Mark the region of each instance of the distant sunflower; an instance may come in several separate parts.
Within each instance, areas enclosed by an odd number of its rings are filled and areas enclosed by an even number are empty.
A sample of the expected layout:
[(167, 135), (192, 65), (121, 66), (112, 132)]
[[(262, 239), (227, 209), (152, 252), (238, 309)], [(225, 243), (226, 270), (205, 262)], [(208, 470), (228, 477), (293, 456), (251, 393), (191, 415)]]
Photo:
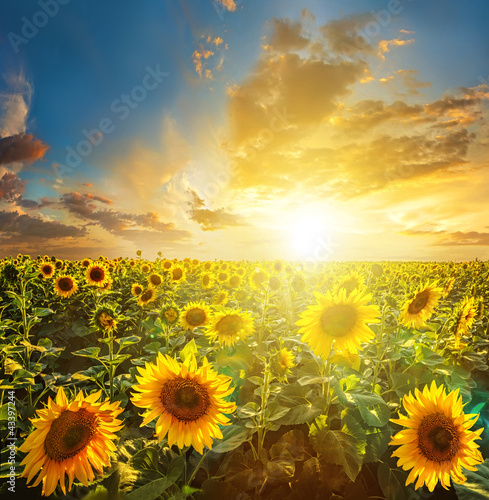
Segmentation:
[(178, 266), (174, 266), (171, 270), (170, 272), (172, 281), (175, 282), (180, 282), (184, 281), (185, 277), (185, 271), (183, 267)]
[(229, 301), (229, 297), (227, 292), (224, 290), (219, 290), (215, 295), (212, 303), (215, 305), (225, 305)]
[(337, 292), (344, 288), (348, 296), (352, 291), (356, 289), (360, 290), (364, 284), (364, 278), (360, 274), (356, 273), (352, 273), (344, 279), (340, 281), (337, 287)]
[(246, 291), (242, 289), (239, 289), (234, 292), (234, 296), (235, 300), (240, 301), (240, 302), (245, 300), (248, 296), (247, 292)]
[(241, 281), (242, 281), (240, 276), (236, 274), (233, 274), (233, 275), (229, 277), (227, 284), (228, 287), (233, 288), (237, 288), (241, 285)]
[(168, 271), (172, 269), (173, 265), (174, 264), (170, 261), (165, 259), (162, 264), (163, 269), (166, 271)]
[(188, 357), (184, 363), (180, 363), (168, 356), (159, 354), (155, 364), (146, 364), (146, 368), (138, 367), (140, 375), (136, 377), (138, 384), (132, 387), (138, 393), (133, 393), (131, 400), (135, 406), (146, 409), (141, 427), (158, 418), (155, 429), (159, 442), (168, 434), (168, 446), (175, 444), (181, 449), (185, 446), (191, 446), (202, 455), (204, 446), (212, 449), (212, 438), (223, 438), (220, 426), (230, 424), (229, 418), (224, 415), (235, 411), (236, 407), (235, 403), (228, 402), (223, 399), (233, 392), (233, 388), (229, 388), (232, 378), (217, 374), (205, 357), (201, 368), (197, 368), (194, 357)]
[(253, 319), (249, 313), (237, 310), (225, 309), (224, 312), (216, 313), (207, 329), (207, 336), (214, 341), (218, 339), (220, 345), (233, 346), (240, 340), (244, 340), (254, 333), (254, 328)]
[(209, 273), (206, 273), (202, 275), (201, 280), (201, 284), (204, 289), (208, 289), (212, 287), (214, 281), (212, 277)]
[(284, 265), (283, 261), (279, 260), (275, 260), (273, 264), (273, 270), (278, 273), (279, 273), (283, 270), (284, 266)]
[(406, 302), (399, 316), (399, 319), (401, 323), (408, 327), (420, 328), (424, 326), (429, 318), (431, 317), (438, 302), (442, 294), (442, 289), (436, 287), (436, 281), (417, 290), (413, 298)]
[(211, 309), (207, 305), (202, 302), (192, 302), (187, 304), (183, 310), (181, 318), (181, 324), (183, 328), (189, 330), (193, 330), (198, 327), (203, 326), (208, 324), (210, 319), (212, 315)]
[(91, 262), (91, 260), (89, 259), (83, 259), (81, 262), (81, 266), (86, 268), (90, 266)]
[(148, 278), (148, 283), (150, 286), (157, 287), (161, 285), (163, 281), (163, 279), (161, 275), (156, 273), (152, 273)]
[(269, 280), (269, 281), (268, 285), (270, 289), (276, 291), (280, 289), (281, 287), (281, 283), (280, 279), (276, 276), (271, 276)]
[(255, 289), (260, 289), (264, 287), (267, 283), (269, 278), (269, 274), (265, 271), (260, 269), (256, 269), (254, 273), (250, 275), (249, 280), (251, 286)]
[(96, 327), (100, 328), (103, 331), (109, 332), (117, 327), (116, 315), (115, 311), (110, 308), (105, 306), (100, 306), (95, 312), (92, 320)]
[(181, 313), (180, 309), (176, 305), (172, 303), (167, 305), (162, 309), (161, 314), (162, 319), (167, 325), (171, 326), (175, 325), (179, 321)]
[(415, 388), (415, 397), (411, 393), (403, 398), (404, 407), (408, 415), (391, 421), (407, 428), (397, 433), (389, 444), (399, 446), (392, 456), (400, 457), (397, 465), (406, 470), (411, 469), (406, 481), (406, 486), (416, 480), (415, 490), (425, 484), (432, 492), (439, 481), (446, 490), (450, 487), (450, 477), (456, 484), (463, 484), (466, 480), (461, 468), (476, 471), (476, 466), (484, 461), (475, 441), (483, 431), (483, 427), (475, 431), (468, 430), (477, 422), (478, 414), (464, 414), (462, 400), (458, 389), (447, 394), (443, 386), (437, 387), (433, 380), (430, 389), (427, 384), (422, 392)]
[(71, 276), (65, 275), (57, 278), (55, 285), (55, 291), (59, 296), (68, 298), (78, 291), (78, 286), (75, 280)]
[(152, 302), (156, 299), (156, 290), (153, 288), (148, 288), (140, 295), (139, 296), (138, 301), (138, 305), (143, 306), (148, 304)]
[(455, 341), (454, 345), (455, 349), (459, 349), (467, 345), (461, 342), (461, 337), (469, 332), (473, 325), (477, 312), (477, 308), (474, 297), (466, 297), (462, 303), (456, 308), (455, 313), (456, 322), (455, 331)]
[(295, 357), (293, 352), (284, 347), (279, 351), (273, 352), (272, 361), (272, 371), (279, 381), (285, 382), (287, 380), (287, 376), (291, 374), (291, 368), (295, 365), (294, 361)]
[(146, 263), (141, 265), (141, 272), (145, 274), (149, 273), (151, 270), (151, 266), (148, 264)]
[(140, 284), (136, 284), (138, 283), (134, 284), (133, 284), (131, 288), (131, 294), (134, 296), (138, 296), (142, 294), (144, 290), (144, 287)]
[[(111, 404), (108, 400), (98, 402), (101, 396), (101, 390), (86, 397), (81, 390), (70, 404), (67, 399), (62, 387), (58, 391), (54, 402), (49, 397), (46, 409), (37, 411), (38, 417), (31, 420), (35, 428), (18, 450), (28, 454), (20, 465), (26, 465), (20, 477), (27, 477), (27, 482), (31, 481), (36, 474), (41, 472), (32, 486), (36, 486), (42, 481), (42, 495), (49, 496), (55, 491), (58, 481), (64, 494), (70, 491), (75, 477), (87, 486), (95, 479), (93, 468), (101, 475), (104, 467), (110, 466), (110, 453), (116, 450), (116, 446), (113, 442), (117, 437), (114, 433), (123, 428), (122, 421), (115, 419), (123, 410), (117, 402)], [(66, 475), (68, 479), (68, 488), (66, 488)]]
[(221, 271), (219, 273), (218, 271), (216, 278), (219, 283), (224, 283), (228, 280), (229, 276), (229, 275), (227, 272)]
[(104, 264), (97, 263), (93, 263), (87, 268), (86, 273), (86, 278), (89, 284), (95, 286), (102, 287), (106, 284), (109, 279), (109, 274), (107, 269)]
[(53, 265), (49, 263), (44, 263), (40, 268), (40, 273), (42, 274), (43, 278), (50, 278), (54, 275), (55, 271), (55, 269)]
[(301, 315), (301, 319), (295, 323), (301, 327), (298, 332), (304, 334), (302, 340), (310, 345), (316, 355), (328, 358), (333, 344), (336, 352), (350, 351), (356, 353), (362, 341), (366, 341), (374, 337), (374, 333), (366, 324), (379, 322), (379, 308), (375, 305), (365, 305), (372, 299), (371, 295), (364, 295), (360, 290), (355, 290), (347, 296), (343, 288), (337, 295), (333, 295), (329, 292), (325, 295), (314, 292), (318, 304), (310, 306)]

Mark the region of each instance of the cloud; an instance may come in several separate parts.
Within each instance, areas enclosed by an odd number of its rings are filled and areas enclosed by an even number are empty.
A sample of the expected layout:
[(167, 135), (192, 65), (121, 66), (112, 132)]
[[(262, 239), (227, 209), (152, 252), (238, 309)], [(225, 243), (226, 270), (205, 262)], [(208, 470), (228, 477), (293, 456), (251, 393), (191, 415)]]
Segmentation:
[(57, 221), (47, 221), (14, 211), (10, 212), (4, 211), (0, 211), (0, 244), (5, 244), (20, 243), (35, 240), (40, 240), (64, 238), (77, 238), (86, 236), (87, 232), (86, 228), (81, 228), (70, 225), (66, 225)]
[(375, 54), (375, 49), (362, 31), (366, 24), (372, 20), (372, 16), (367, 14), (361, 14), (330, 21), (320, 28), (320, 32), (328, 42), (330, 50), (336, 54), (350, 56), (364, 54)]
[(283, 19), (272, 19), (273, 31), (268, 41), (267, 48), (271, 46), (275, 50), (281, 52), (288, 52), (294, 50), (300, 50), (306, 48), (310, 42), (302, 33), (302, 25), (300, 21), (292, 22), (287, 18)]
[(30, 134), (20, 134), (20, 133), (13, 136), (0, 138), (0, 165), (7, 165), (16, 162), (22, 162), (26, 165), (32, 164), (32, 163), (43, 158), (49, 148), (50, 147), (38, 139), (36, 139)]
[(119, 211), (102, 209), (98, 209), (96, 202), (106, 205), (111, 205), (112, 201), (106, 198), (89, 194), (82, 194), (75, 192), (70, 192), (62, 195), (60, 199), (60, 205), (80, 219), (88, 221), (92, 221), (92, 225), (97, 225), (115, 235), (123, 237), (127, 239), (132, 239), (132, 235), (141, 228), (150, 229), (152, 233), (158, 232), (163, 233), (171, 240), (186, 238), (190, 236), (189, 232), (182, 230), (177, 230), (172, 222), (167, 223), (160, 221), (158, 215), (154, 212), (149, 212), (145, 214), (138, 214), (124, 213)]
[(447, 236), (436, 243), (432, 244), (435, 246), (489, 246), (489, 233), (487, 232), (470, 231), (468, 232), (457, 231), (449, 234)]
[(392, 39), (390, 40), (383, 40), (379, 41), (378, 46), (378, 55), (382, 60), (386, 60), (384, 54), (391, 51), (390, 50), (391, 47), (396, 47), (408, 45), (414, 43), (416, 39), (406, 39), (408, 40), (400, 39)]
[(8, 89), (7, 91), (0, 93), (0, 137), (9, 137), (26, 132), (26, 123), (29, 112), (33, 91), (32, 84), (24, 77), (26, 76), (22, 73), (8, 75), (5, 79)]
[(17, 174), (10, 172), (6, 172), (0, 180), (0, 199), (7, 201), (14, 201), (20, 197), (24, 193), (25, 189), (25, 181), (21, 181)]
[(242, 226), (247, 225), (236, 215), (229, 212), (222, 208), (215, 211), (205, 208), (204, 200), (200, 198), (194, 190), (188, 190), (192, 197), (192, 200), (189, 204), (191, 208), (188, 213), (190, 219), (198, 223), (203, 231), (213, 231), (225, 228), (231, 226)]
[(237, 6), (234, 0), (216, 0), (230, 11), (234, 12), (235, 11)]

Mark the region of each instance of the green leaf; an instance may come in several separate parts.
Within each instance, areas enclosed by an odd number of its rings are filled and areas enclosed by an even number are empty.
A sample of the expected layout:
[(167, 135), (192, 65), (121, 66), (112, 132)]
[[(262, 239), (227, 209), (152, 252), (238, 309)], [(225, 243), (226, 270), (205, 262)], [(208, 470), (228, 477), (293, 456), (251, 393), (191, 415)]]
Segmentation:
[(220, 349), (216, 354), (214, 365), (218, 368), (231, 368), (235, 370), (248, 370), (252, 363), (254, 358), (252, 350), (245, 344), (239, 344), (232, 355), (227, 354), (226, 349)]
[(286, 414), (275, 421), (277, 424), (284, 425), (296, 425), (311, 422), (324, 411), (326, 404), (325, 398), (317, 397), (311, 403), (307, 402), (298, 404), (290, 408), (290, 409)]
[(194, 356), (198, 353), (198, 349), (193, 338), (191, 341), (186, 344), (184, 348), (180, 351), (179, 355), (181, 359), (184, 363), (187, 358)]
[(322, 460), (327, 463), (341, 465), (349, 478), (354, 482), (360, 470), (362, 463), (362, 458), (358, 453), (355, 438), (340, 431), (334, 430), (328, 430), (325, 423), (326, 417), (322, 415), (316, 422), (319, 420), (318, 426), (313, 425), (310, 430), (309, 437), (311, 443), (314, 449)]
[(47, 308), (39, 308), (37, 307), (33, 309), (33, 316), (44, 317), (54, 313), (55, 312), (51, 309)]
[(227, 500), (231, 499), (250, 500), (252, 499), (245, 493), (240, 491), (227, 482), (215, 480), (216, 479), (206, 479), (202, 485), (202, 492), (196, 493), (194, 495), (197, 500)]
[(241, 418), (247, 418), (254, 417), (260, 414), (260, 408), (258, 404), (254, 402), (247, 402), (238, 412), (238, 416)]
[(252, 429), (243, 426), (237, 425), (232, 425), (225, 427), (222, 432), (224, 437), (214, 446), (213, 445), (212, 451), (216, 453), (223, 453), (234, 450), (244, 442), (249, 440), (253, 433)]
[(467, 478), (466, 482), (462, 484), (454, 484), (455, 490), (459, 499), (460, 500), (489, 500), (489, 459), (486, 459), (485, 462), (477, 466), (477, 471), (463, 471)]
[(131, 345), (134, 345), (138, 343), (141, 339), (141, 337), (135, 336), (129, 336), (127, 337), (123, 337), (119, 339), (115, 339), (116, 342), (119, 343), (119, 351)]
[(85, 322), (83, 318), (79, 317), (72, 323), (71, 328), (72, 330), (76, 335), (81, 337), (86, 335), (90, 333), (91, 331), (85, 324)]
[(369, 463), (379, 461), (388, 448), (388, 444), (391, 440), (392, 430), (390, 426), (382, 428), (373, 427), (366, 430), (366, 447), (365, 451), (364, 462)]
[(82, 349), (74, 352), (73, 354), (79, 356), (86, 357), (94, 359), (98, 359), (99, 358), (100, 348), (98, 347), (90, 347), (88, 348)]
[(429, 348), (421, 344), (417, 344), (414, 346), (416, 353), (416, 357), (417, 361), (427, 366), (435, 366), (441, 364), (445, 362), (445, 358), (439, 355), (434, 352)]
[(380, 487), (383, 493), (387, 500), (408, 500), (408, 494), (405, 485), (401, 484), (393, 470), (385, 463), (381, 463), (378, 468), (377, 474)]
[(285, 448), (275, 443), (270, 449), (270, 454), (271, 460), (267, 462), (266, 466), (267, 472), (267, 477), (276, 481), (287, 481), (295, 474), (295, 461), (290, 452)]
[(355, 440), (356, 445), (358, 453), (361, 455), (364, 455), (367, 443), (366, 433), (364, 429), (360, 423), (351, 415), (347, 414), (342, 416), (341, 421), (342, 424), (341, 431), (346, 434), (352, 436)]
[(359, 406), (359, 410), (362, 417), (366, 423), (370, 426), (378, 427), (382, 427), (388, 423), (390, 416), (390, 410), (386, 403), (382, 403), (372, 406)]

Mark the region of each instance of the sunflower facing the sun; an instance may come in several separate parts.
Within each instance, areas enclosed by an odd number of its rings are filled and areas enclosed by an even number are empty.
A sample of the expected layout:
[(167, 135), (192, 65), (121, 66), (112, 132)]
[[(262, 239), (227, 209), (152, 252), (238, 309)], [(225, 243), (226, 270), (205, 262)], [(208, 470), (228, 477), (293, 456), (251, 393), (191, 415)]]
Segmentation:
[(109, 272), (107, 268), (104, 264), (98, 263), (94, 263), (88, 267), (86, 271), (86, 276), (87, 282), (91, 285), (100, 287), (104, 287), (110, 279)]
[[(51, 495), (59, 484), (64, 494), (71, 489), (75, 477), (86, 486), (95, 479), (93, 468), (100, 474), (110, 463), (110, 452), (117, 450), (113, 441), (118, 437), (114, 434), (123, 427), (122, 421), (115, 419), (124, 409), (119, 407), (119, 402), (111, 403), (107, 400), (99, 402), (102, 390), (85, 397), (81, 390), (70, 404), (61, 386), (58, 391), (54, 402), (50, 397), (45, 410), (38, 410), (38, 418), (31, 420), (35, 429), (18, 449), (27, 454), (21, 464), (26, 466), (20, 477), (27, 477), (28, 484), (39, 471), (40, 473), (32, 486), (36, 486), (42, 481), (42, 495), (47, 496)], [(65, 481), (66, 475), (68, 479), (68, 489)]]
[(254, 321), (250, 313), (238, 310), (224, 309), (223, 312), (219, 312), (215, 314), (210, 324), (207, 328), (207, 335), (213, 341), (218, 339), (220, 345), (230, 346), (234, 346), (238, 340), (243, 340), (254, 333)]
[(475, 471), (477, 465), (484, 461), (475, 441), (483, 431), (483, 427), (475, 431), (470, 430), (478, 418), (478, 414), (464, 414), (462, 400), (458, 389), (447, 394), (443, 385), (437, 386), (433, 380), (431, 387), (425, 386), (422, 392), (415, 388), (415, 397), (411, 393), (403, 398), (404, 407), (408, 415), (391, 421), (407, 428), (397, 433), (389, 444), (400, 446), (392, 455), (399, 458), (397, 465), (406, 470), (411, 470), (406, 481), (406, 486), (417, 479), (415, 486), (416, 490), (425, 483), (432, 492), (439, 481), (446, 490), (450, 487), (450, 477), (456, 484), (463, 484), (466, 480), (461, 468)]
[(78, 286), (75, 280), (68, 275), (58, 277), (54, 285), (56, 294), (59, 296), (67, 298), (73, 295), (78, 290)]
[(417, 290), (412, 298), (406, 302), (399, 316), (399, 321), (403, 324), (408, 327), (420, 328), (426, 325), (426, 323), (432, 315), (437, 304), (443, 294), (443, 290), (437, 287), (436, 281), (422, 287)]
[(366, 305), (371, 299), (372, 295), (363, 295), (362, 291), (355, 289), (347, 296), (345, 289), (341, 289), (337, 295), (333, 295), (328, 291), (326, 295), (314, 292), (318, 304), (310, 306), (301, 315), (301, 319), (295, 323), (301, 327), (298, 332), (303, 334), (302, 340), (310, 345), (316, 355), (328, 358), (333, 345), (337, 352), (351, 352), (356, 353), (362, 341), (366, 341), (374, 337), (374, 333), (366, 324), (379, 322), (379, 308), (375, 305)]
[(192, 302), (187, 304), (182, 312), (181, 321), (182, 326), (184, 329), (193, 331), (195, 328), (206, 325), (208, 324), (212, 314), (211, 308), (202, 302)]
[(157, 417), (155, 430), (160, 442), (168, 433), (168, 446), (175, 444), (181, 449), (185, 446), (191, 446), (202, 455), (204, 446), (212, 450), (213, 438), (221, 439), (223, 437), (219, 425), (230, 425), (230, 419), (224, 415), (232, 413), (237, 409), (235, 403), (225, 401), (225, 397), (231, 394), (234, 389), (229, 387), (233, 379), (216, 373), (205, 357), (201, 367), (197, 368), (196, 360), (191, 355), (182, 364), (170, 357), (159, 354), (155, 364), (147, 363), (145, 368), (138, 367), (140, 375), (135, 377), (139, 383), (132, 388), (138, 392), (132, 394), (131, 400), (135, 406), (146, 409), (141, 426), (146, 425)]

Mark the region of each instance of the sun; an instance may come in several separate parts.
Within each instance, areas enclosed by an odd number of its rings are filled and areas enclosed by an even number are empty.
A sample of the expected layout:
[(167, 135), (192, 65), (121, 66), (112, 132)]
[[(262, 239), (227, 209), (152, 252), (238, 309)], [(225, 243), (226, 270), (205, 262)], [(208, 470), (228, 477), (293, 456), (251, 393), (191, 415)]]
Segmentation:
[(329, 240), (333, 222), (331, 215), (324, 212), (324, 209), (317, 209), (311, 208), (292, 215), (286, 222), (289, 224), (288, 233), (289, 244), (296, 258), (303, 259), (310, 257), (319, 260), (324, 260), (326, 252), (324, 250)]

